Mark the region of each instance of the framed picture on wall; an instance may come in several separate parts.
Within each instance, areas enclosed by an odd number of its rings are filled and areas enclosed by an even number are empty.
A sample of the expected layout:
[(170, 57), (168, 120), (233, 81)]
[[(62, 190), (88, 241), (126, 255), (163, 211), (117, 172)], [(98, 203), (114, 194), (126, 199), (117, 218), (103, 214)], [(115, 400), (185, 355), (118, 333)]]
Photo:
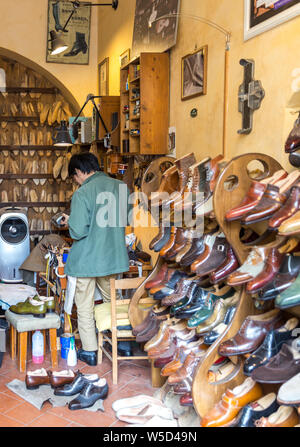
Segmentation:
[[(83, 8), (78, 8), (69, 21), (64, 32), (62, 31), (73, 10), (72, 2), (68, 1), (48, 0), (47, 42), (46, 62), (52, 63), (89, 65), (90, 30), (91, 12), (91, 7), (87, 6)], [(52, 55), (49, 49), (51, 36), (59, 37), (66, 45), (66, 49), (61, 53)]]
[(244, 0), (244, 40), (247, 40), (255, 36), (273, 28), (299, 15), (300, 15), (300, 0), (276, 0), (272, 1), (262, 0)]
[(182, 81), (181, 96), (182, 100), (186, 100), (194, 97), (206, 94), (207, 88), (207, 57), (208, 49), (207, 45), (206, 45), (192, 53), (187, 55), (182, 58)]
[(176, 44), (177, 39), (178, 21), (178, 16), (180, 9), (180, 0), (136, 0), (135, 14), (132, 45), (132, 57), (138, 57), (143, 52), (165, 52)]
[(109, 58), (105, 58), (103, 61), (98, 64), (98, 70), (99, 90), (99, 95), (101, 96), (105, 96), (109, 95)]
[(121, 68), (127, 64), (128, 62), (129, 64), (130, 58), (130, 49), (128, 49), (120, 55), (120, 64)]

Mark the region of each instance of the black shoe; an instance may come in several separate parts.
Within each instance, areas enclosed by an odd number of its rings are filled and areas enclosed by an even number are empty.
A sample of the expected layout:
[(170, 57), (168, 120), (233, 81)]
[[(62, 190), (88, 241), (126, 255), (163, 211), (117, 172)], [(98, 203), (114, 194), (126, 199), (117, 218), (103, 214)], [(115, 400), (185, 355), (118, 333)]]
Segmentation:
[(94, 383), (90, 383), (86, 384), (78, 396), (74, 399), (67, 405), (70, 410), (78, 410), (90, 407), (94, 405), (96, 401), (100, 399), (104, 400), (108, 394), (108, 387), (106, 379), (100, 379)]
[[(120, 342), (118, 342), (117, 354), (120, 356), (125, 357), (131, 357), (133, 356), (133, 352), (131, 348), (129, 347), (122, 348), (118, 346)], [(107, 351), (112, 352), (112, 348), (110, 343), (105, 343), (105, 348)]]
[(86, 351), (82, 349), (78, 349), (77, 354), (77, 358), (82, 361), (86, 363), (91, 366), (96, 366), (97, 364), (97, 351)]
[(96, 374), (91, 374), (83, 375), (80, 371), (74, 380), (71, 384), (67, 384), (62, 387), (59, 387), (54, 390), (54, 394), (60, 396), (71, 396), (80, 393), (86, 385), (92, 383), (96, 383), (99, 379), (98, 375)]
[(81, 52), (84, 54), (86, 53), (88, 48), (87, 44), (85, 40), (85, 34), (83, 33), (76, 32), (76, 39), (70, 52), (69, 52), (63, 55), (66, 57), (75, 56)]

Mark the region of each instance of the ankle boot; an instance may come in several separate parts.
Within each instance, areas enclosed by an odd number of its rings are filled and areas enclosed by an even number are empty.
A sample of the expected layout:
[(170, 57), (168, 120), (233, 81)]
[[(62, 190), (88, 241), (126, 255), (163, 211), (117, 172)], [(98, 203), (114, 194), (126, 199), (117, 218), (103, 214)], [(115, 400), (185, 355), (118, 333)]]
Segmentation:
[(63, 55), (66, 57), (75, 56), (81, 52), (84, 54), (86, 53), (88, 48), (87, 44), (85, 40), (85, 34), (83, 33), (76, 32), (76, 39), (70, 52), (69, 52)]

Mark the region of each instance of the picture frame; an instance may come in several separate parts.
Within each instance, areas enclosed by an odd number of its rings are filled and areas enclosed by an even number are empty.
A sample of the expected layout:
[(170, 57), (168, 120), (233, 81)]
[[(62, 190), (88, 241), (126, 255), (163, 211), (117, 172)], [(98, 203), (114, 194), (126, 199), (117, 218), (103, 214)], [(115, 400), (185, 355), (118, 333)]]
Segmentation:
[(130, 49), (127, 49), (127, 50), (123, 52), (120, 56), (120, 64), (121, 68), (125, 66), (128, 62), (129, 64), (130, 58)]
[(89, 65), (91, 14), (91, 7), (79, 8), (77, 12), (71, 18), (66, 28), (66, 32), (62, 33), (61, 37), (68, 47), (66, 50), (61, 53), (55, 55), (51, 55), (49, 48), (50, 31), (53, 31), (60, 36), (61, 31), (71, 14), (73, 9), (72, 2), (66, 1), (48, 0), (47, 31), (46, 63), (51, 63), (68, 64)]
[(101, 61), (98, 65), (98, 78), (99, 92), (99, 96), (105, 96), (109, 95), (109, 59), (108, 57)]
[(206, 45), (194, 51), (194, 52), (182, 57), (182, 62), (181, 91), (181, 99), (184, 100), (207, 94), (207, 68), (208, 46)]
[(295, 17), (300, 15), (300, 0), (277, 0), (272, 3), (268, 2), (267, 7), (265, 6), (266, 2), (259, 0), (244, 0), (244, 41), (248, 40), (281, 24)]

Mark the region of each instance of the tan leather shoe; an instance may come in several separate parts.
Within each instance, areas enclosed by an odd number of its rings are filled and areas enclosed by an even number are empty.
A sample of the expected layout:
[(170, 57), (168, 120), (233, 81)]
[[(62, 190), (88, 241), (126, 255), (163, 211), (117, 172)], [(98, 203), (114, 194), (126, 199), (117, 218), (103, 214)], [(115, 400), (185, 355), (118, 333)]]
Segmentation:
[(300, 211), (297, 211), (293, 216), (285, 220), (280, 226), (278, 230), (278, 234), (284, 236), (291, 236), (297, 234), (299, 234), (300, 230)]
[(299, 422), (299, 416), (296, 411), (293, 407), (285, 406), (280, 406), (278, 410), (267, 418), (263, 417), (255, 422), (256, 427), (292, 427), (296, 426)]
[(221, 400), (201, 419), (201, 427), (220, 427), (227, 426), (233, 423), (241, 408), (251, 402), (259, 399), (263, 394), (261, 386), (250, 378), (247, 378), (243, 383), (232, 390), (228, 389), (226, 391), (223, 395)]

